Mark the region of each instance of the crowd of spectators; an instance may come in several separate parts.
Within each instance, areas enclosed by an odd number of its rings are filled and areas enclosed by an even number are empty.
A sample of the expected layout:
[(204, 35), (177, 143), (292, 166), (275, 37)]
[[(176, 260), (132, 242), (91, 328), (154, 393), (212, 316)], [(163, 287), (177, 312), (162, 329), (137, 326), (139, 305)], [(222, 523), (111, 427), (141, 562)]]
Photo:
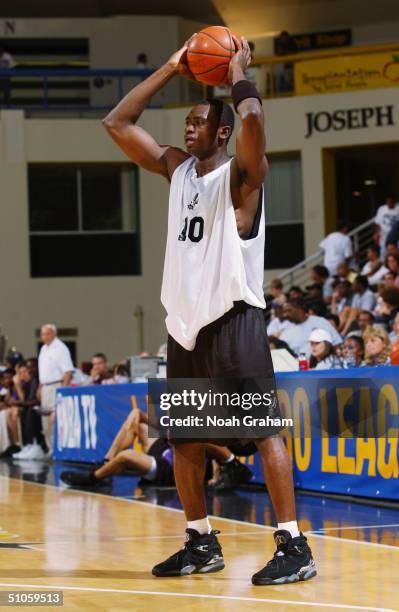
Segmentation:
[(269, 300), (271, 307), (267, 330), (272, 348), (285, 348), (302, 361), (307, 360), (309, 368), (326, 369), (368, 366), (399, 365), (399, 251), (396, 233), (399, 229), (399, 205), (393, 195), (389, 195), (384, 205), (380, 207), (375, 220), (380, 242), (374, 241), (367, 250), (366, 261), (356, 264), (359, 253), (354, 253), (347, 224), (341, 223), (336, 231), (325, 238), (320, 244), (324, 252), (324, 265), (315, 265), (309, 273), (309, 283), (305, 288), (294, 286), (284, 293), (282, 282), (277, 278), (271, 282)]

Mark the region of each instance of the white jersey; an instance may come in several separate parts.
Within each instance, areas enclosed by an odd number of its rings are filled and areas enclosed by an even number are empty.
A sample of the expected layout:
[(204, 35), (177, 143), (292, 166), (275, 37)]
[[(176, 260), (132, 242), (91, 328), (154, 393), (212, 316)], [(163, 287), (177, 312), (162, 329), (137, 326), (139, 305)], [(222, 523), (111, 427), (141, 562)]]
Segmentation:
[(243, 241), (238, 234), (230, 187), (230, 174), (231, 160), (205, 175), (198, 178), (195, 168), (196, 158), (190, 157), (177, 168), (172, 176), (169, 201), (168, 234), (161, 296), (161, 300), (167, 312), (166, 325), (170, 335), (187, 350), (194, 350), (198, 333), (203, 327), (216, 320), (233, 307), (235, 301), (244, 301), (256, 307), (265, 308), (263, 288), (265, 223), (264, 216), (263, 195), (258, 230), (255, 237)]

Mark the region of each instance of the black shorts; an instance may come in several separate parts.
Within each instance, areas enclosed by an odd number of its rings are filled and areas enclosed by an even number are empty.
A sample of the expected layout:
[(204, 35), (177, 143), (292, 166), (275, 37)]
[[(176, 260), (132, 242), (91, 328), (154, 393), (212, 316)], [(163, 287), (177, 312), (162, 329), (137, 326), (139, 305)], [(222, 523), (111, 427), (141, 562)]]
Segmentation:
[[(167, 363), (167, 379), (193, 379), (197, 378), (208, 379), (234, 379), (237, 383), (237, 388), (242, 389), (242, 380), (249, 381), (256, 378), (271, 381), (273, 390), (277, 398), (277, 392), (263, 309), (249, 305), (242, 301), (234, 302), (234, 307), (218, 319), (201, 329), (197, 337), (196, 345), (193, 351), (186, 350), (172, 337), (168, 336)], [(269, 413), (270, 418), (280, 418), (281, 414), (276, 401)], [(227, 447), (229, 441), (233, 445), (233, 440), (216, 440), (206, 440)], [(268, 435), (276, 435), (281, 428), (271, 429)], [(175, 439), (174, 443), (184, 441)], [(250, 440), (243, 440), (244, 445)]]

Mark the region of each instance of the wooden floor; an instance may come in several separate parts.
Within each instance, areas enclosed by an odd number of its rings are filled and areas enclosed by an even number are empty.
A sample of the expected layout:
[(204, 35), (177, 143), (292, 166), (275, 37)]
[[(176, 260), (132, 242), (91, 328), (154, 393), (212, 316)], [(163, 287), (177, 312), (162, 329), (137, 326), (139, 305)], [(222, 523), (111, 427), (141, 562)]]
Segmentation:
[[(337, 609), (342, 610), (399, 610), (399, 547), (335, 537), (316, 535), (309, 536), (318, 568), (318, 577), (305, 583), (270, 587), (252, 587), (250, 580), (251, 574), (264, 565), (274, 551), (271, 528), (224, 519), (212, 519), (212, 526), (221, 530), (220, 539), (227, 565), (225, 570), (214, 575), (169, 579), (154, 579), (150, 567), (181, 547), (185, 526), (183, 514), (176, 510), (90, 493), (57, 489), (53, 487), (0, 477), (0, 590), (61, 589), (64, 593), (64, 609), (81, 611), (154, 610), (166, 611), (187, 608), (191, 610), (280, 611)], [(54, 607), (41, 607), (41, 610), (54, 610)]]

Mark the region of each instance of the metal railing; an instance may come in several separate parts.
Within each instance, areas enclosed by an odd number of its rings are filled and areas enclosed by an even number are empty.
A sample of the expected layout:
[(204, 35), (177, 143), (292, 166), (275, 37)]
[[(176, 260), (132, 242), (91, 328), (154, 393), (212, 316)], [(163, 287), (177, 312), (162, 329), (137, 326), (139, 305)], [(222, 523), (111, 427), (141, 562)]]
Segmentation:
[[(276, 277), (283, 282), (283, 290), (286, 291), (292, 286), (296, 285), (302, 287), (310, 283), (309, 274), (312, 267), (323, 263), (324, 251), (320, 249), (312, 255)], [(353, 263), (357, 266), (361, 265), (366, 259), (366, 251), (373, 241), (374, 230), (375, 226), (375, 219), (374, 217), (353, 229), (348, 235), (352, 239), (354, 256)], [(270, 286), (270, 280), (265, 286), (265, 292), (268, 293)]]

